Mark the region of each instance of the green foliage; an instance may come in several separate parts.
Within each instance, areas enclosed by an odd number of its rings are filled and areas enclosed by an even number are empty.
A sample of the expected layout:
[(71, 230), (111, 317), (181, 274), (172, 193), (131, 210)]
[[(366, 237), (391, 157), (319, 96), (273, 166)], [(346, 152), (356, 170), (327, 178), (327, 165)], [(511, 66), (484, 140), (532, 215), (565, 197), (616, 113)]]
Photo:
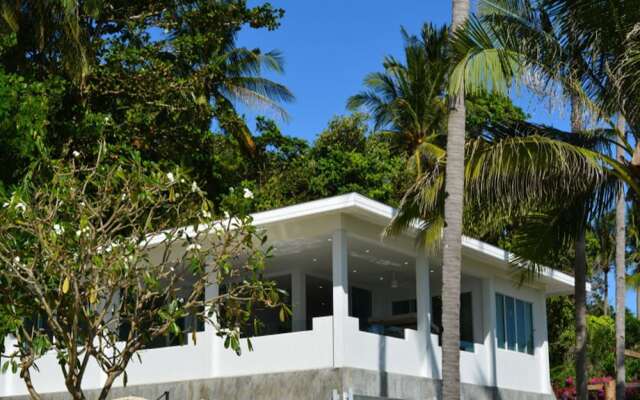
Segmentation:
[[(568, 297), (555, 297), (547, 299), (547, 306), (550, 362), (551, 366), (551, 379), (555, 386), (562, 386), (567, 378), (575, 376), (575, 363), (573, 357), (573, 349), (575, 341), (575, 330), (574, 307), (572, 299)], [(615, 376), (615, 322), (613, 316), (605, 316), (594, 312), (587, 317), (588, 330), (588, 372), (590, 377)], [(626, 344), (628, 349), (638, 349), (640, 345), (640, 321), (627, 311), (626, 322)], [(639, 379), (640, 375), (640, 360), (628, 357), (625, 361), (627, 380)]]
[(296, 157), (288, 158), (289, 164), (272, 175), (256, 188), (256, 203), (259, 209), (266, 209), (344, 193), (357, 192), (377, 200), (396, 205), (402, 192), (402, 188), (407, 178), (405, 170), (406, 158), (393, 152), (392, 145), (380, 134), (368, 134), (364, 114), (355, 114), (350, 116), (333, 118), (329, 123), (328, 128), (319, 135), (313, 146), (303, 151), (301, 146), (296, 146)]
[(29, 164), (48, 154), (49, 150), (46, 144), (46, 133), (50, 122), (49, 118), (60, 108), (64, 86), (62, 81), (55, 79), (42, 82), (28, 80), (16, 74), (8, 73), (0, 65), (0, 162), (5, 168), (0, 169), (0, 187), (4, 184), (14, 182), (24, 173)]
[[(98, 365), (107, 376), (99, 399), (106, 398), (112, 384), (125, 370), (132, 357), (146, 346), (167, 335), (195, 334), (196, 323), (191, 324), (190, 332), (183, 332), (177, 322), (189, 316), (196, 321), (217, 324), (217, 334), (225, 339), (233, 350), (240, 353), (240, 335), (255, 307), (280, 308), (279, 293), (272, 283), (260, 280), (270, 250), (264, 246), (265, 238), (252, 224), (248, 214), (250, 195), (230, 209), (231, 215), (214, 217), (213, 206), (199, 186), (180, 168), (165, 169), (158, 164), (142, 160), (138, 153), (132, 152), (126, 157), (102, 147), (95, 163), (87, 163), (83, 154), (73, 149), (69, 159), (37, 163), (10, 195), (0, 197), (0, 329), (11, 332), (18, 345), (3, 349), (8, 364), (19, 371), (32, 395), (37, 391), (31, 379), (31, 371), (37, 367), (38, 358), (50, 349), (56, 351), (67, 389), (74, 399), (82, 399), (82, 378), (89, 360)], [(205, 287), (225, 282), (226, 292), (217, 297), (204, 299)]]
[[(243, 27), (276, 29), (284, 12), (267, 4), (249, 7), (245, 0), (132, 1), (125, 4), (118, 0), (73, 3), (59, 0), (48, 2), (23, 0), (4, 5), (0, 23), (0, 40), (3, 46), (0, 56), (0, 69), (12, 76), (9, 81), (0, 77), (1, 112), (8, 112), (12, 118), (2, 120), (0, 137), (16, 142), (23, 137), (30, 139), (20, 144), (18, 150), (2, 146), (3, 155), (11, 167), (3, 169), (2, 179), (5, 185), (17, 182), (25, 167), (39, 155), (30, 144), (36, 134), (53, 158), (65, 156), (65, 146), (70, 146), (86, 155), (94, 154), (97, 141), (105, 137), (108, 144), (137, 149), (145, 160), (170, 162), (188, 168), (206, 187), (210, 195), (215, 195), (208, 180), (215, 165), (214, 153), (224, 151), (210, 136), (212, 125), (218, 126), (247, 154), (254, 154), (255, 144), (242, 118), (236, 113), (234, 104), (243, 103), (286, 116), (280, 105), (294, 97), (285, 87), (263, 77), (264, 71), (282, 72), (282, 59), (279, 53), (235, 47), (235, 36)], [(37, 122), (31, 130), (23, 120), (20, 132), (10, 132), (13, 116), (25, 115)], [(29, 109), (28, 113), (19, 113), (11, 99), (20, 100), (20, 107)], [(106, 121), (100, 131), (93, 129), (98, 121)], [(13, 175), (5, 176), (3, 171), (11, 171)]]
[(491, 125), (504, 125), (518, 121), (526, 121), (530, 116), (513, 103), (509, 97), (493, 92), (481, 92), (476, 94), (465, 97), (466, 113), (466, 127), (468, 135), (474, 137), (480, 135)]

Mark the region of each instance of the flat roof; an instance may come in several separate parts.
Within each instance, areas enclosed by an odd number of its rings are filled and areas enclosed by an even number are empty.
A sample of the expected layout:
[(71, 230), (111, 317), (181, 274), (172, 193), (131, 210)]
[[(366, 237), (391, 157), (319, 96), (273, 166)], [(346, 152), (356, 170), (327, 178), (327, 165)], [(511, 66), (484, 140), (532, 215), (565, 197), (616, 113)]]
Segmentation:
[[(397, 211), (392, 207), (357, 193), (349, 193), (347, 194), (330, 197), (252, 214), (254, 224), (260, 226), (327, 213), (341, 212), (375, 220), (384, 224), (389, 223)], [(493, 261), (493, 265), (505, 269), (509, 268), (509, 261), (514, 257), (511, 253), (490, 244), (463, 235), (462, 240), (463, 250), (481, 256), (489, 261)], [(572, 293), (575, 282), (573, 277), (560, 271), (547, 267), (540, 267), (539, 280), (546, 285), (546, 291), (547, 295)], [(590, 284), (586, 289), (590, 290)]]

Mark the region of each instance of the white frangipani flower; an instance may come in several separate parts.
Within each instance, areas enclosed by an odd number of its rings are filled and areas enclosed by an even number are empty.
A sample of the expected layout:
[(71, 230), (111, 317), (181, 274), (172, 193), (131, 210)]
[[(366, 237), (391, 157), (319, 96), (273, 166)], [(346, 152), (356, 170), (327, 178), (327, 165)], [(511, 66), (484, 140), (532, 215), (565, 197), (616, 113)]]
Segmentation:
[(170, 173), (166, 173), (168, 174), (166, 175), (170, 183), (174, 183), (175, 182), (175, 178), (173, 174), (174, 173), (168, 172)]
[(200, 189), (196, 181), (193, 181), (191, 187), (191, 191), (195, 193), (200, 191)]
[(203, 247), (199, 244), (195, 244), (195, 243), (187, 246), (186, 251), (199, 250)]
[(54, 233), (57, 235), (62, 235), (64, 232), (64, 227), (61, 225), (56, 223), (53, 227)]
[(243, 198), (244, 197), (246, 199), (253, 199), (254, 197), (254, 195), (252, 191), (247, 188), (244, 188)]
[(79, 152), (76, 150), (75, 149), (72, 153), (72, 155), (74, 158), (78, 158), (80, 156), (80, 152)]
[(18, 256), (14, 257), (13, 262), (15, 264), (19, 264), (21, 259), (19, 258), (21, 257)]
[(84, 228), (80, 230), (77, 230), (75, 233), (76, 237), (80, 237), (83, 233), (85, 234), (89, 232), (90, 230), (89, 226)]
[(5, 208), (9, 207), (9, 203), (8, 202), (4, 202), (3, 204), (3, 208)]
[(26, 211), (26, 204), (23, 202), (19, 202), (15, 205), (15, 209), (23, 213)]

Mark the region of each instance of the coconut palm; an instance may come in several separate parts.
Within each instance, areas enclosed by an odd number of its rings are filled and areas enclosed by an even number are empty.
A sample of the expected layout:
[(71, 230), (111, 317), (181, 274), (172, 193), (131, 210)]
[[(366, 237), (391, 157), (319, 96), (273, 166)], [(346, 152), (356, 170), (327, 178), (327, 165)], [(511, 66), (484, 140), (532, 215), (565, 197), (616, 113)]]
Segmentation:
[(443, 147), (447, 108), (445, 94), (449, 61), (447, 53), (448, 32), (446, 27), (438, 28), (431, 24), (424, 24), (420, 37), (409, 35), (403, 28), (401, 32), (404, 40), (404, 63), (391, 56), (386, 57), (383, 63), (384, 72), (371, 73), (364, 78), (364, 85), (367, 90), (348, 98), (347, 107), (352, 110), (363, 108), (369, 110), (374, 121), (374, 129), (389, 136), (398, 150), (415, 157), (416, 152), (430, 151), (429, 143)]
[[(626, 248), (626, 233), (625, 220), (626, 206), (624, 184), (621, 180), (618, 185), (617, 192), (615, 218), (615, 245), (616, 285), (616, 316), (615, 320), (616, 330), (616, 393), (622, 393), (615, 396), (619, 399), (624, 398), (626, 383), (625, 361), (626, 335), (626, 325), (625, 321), (626, 315), (626, 262), (625, 258)], [(622, 115), (618, 115), (617, 128), (618, 133), (616, 151), (616, 155), (618, 162), (625, 163), (624, 147), (624, 143), (626, 139), (625, 130), (625, 119)]]
[(244, 48), (235, 48), (235, 39), (231, 38), (224, 52), (213, 60), (208, 61), (215, 66), (213, 70), (223, 71), (223, 74), (218, 75), (213, 79), (208, 79), (206, 83), (208, 93), (215, 105), (215, 114), (223, 130), (236, 138), (238, 142), (246, 153), (252, 156), (255, 152), (256, 146), (251, 133), (244, 120), (238, 113), (234, 104), (240, 103), (253, 109), (274, 111), (283, 119), (287, 119), (287, 112), (280, 106), (280, 102), (291, 102), (294, 98), (293, 94), (283, 85), (263, 77), (264, 70), (279, 73), (283, 72), (283, 60), (279, 52), (275, 51), (263, 53), (258, 49), (251, 50)]
[(590, 231), (590, 237), (593, 238), (592, 241), (596, 246), (591, 246), (592, 251), (589, 256), (593, 261), (593, 273), (601, 272), (602, 276), (603, 310), (604, 315), (609, 315), (610, 307), (608, 300), (609, 287), (608, 280), (609, 273), (614, 262), (615, 252), (615, 217), (613, 213), (608, 213), (597, 219), (591, 224)]
[(629, 210), (627, 225), (627, 245), (628, 251), (627, 256), (630, 266), (630, 273), (627, 279), (627, 286), (635, 290), (636, 298), (636, 317), (640, 319), (640, 208), (638, 203), (633, 203)]
[[(574, 3), (555, 0), (551, 2), (496, 0), (483, 2), (485, 15), (470, 22), (464, 32), (456, 38), (461, 60), (453, 74), (452, 82), (462, 79), (467, 79), (467, 87), (487, 88), (487, 84), (499, 89), (504, 88), (514, 76), (526, 71), (541, 84), (542, 89), (557, 88), (567, 97), (571, 108), (571, 125), (574, 132), (582, 131), (582, 108), (586, 107), (600, 117), (611, 111), (611, 105), (600, 100), (604, 97), (609, 96), (607, 86), (603, 79), (596, 79), (604, 68), (598, 57), (594, 57), (594, 46), (580, 20), (581, 14)], [(584, 231), (589, 213), (585, 211), (581, 217), (582, 225), (574, 239), (576, 253), (575, 262), (576, 290), (576, 366), (578, 397), (582, 399), (587, 397), (586, 361), (586, 265)], [(594, 155), (610, 165), (627, 180), (632, 180), (632, 173), (624, 164), (608, 156)], [(622, 380), (618, 377), (619, 392), (624, 393)], [(623, 373), (623, 363), (618, 361), (618, 370)], [(619, 332), (617, 338), (624, 338), (624, 334)], [(624, 318), (624, 314), (617, 313), (618, 318)], [(623, 348), (617, 352), (623, 357)]]
[[(459, 356), (460, 334), (459, 330), (461, 270), (461, 260), (463, 212), (465, 129), (466, 115), (464, 99), (464, 90), (454, 93), (449, 93), (448, 103), (449, 107), (447, 130), (447, 160), (446, 164), (444, 189), (447, 200), (444, 206), (444, 223), (442, 261), (442, 322), (443, 330), (442, 353), (443, 399), (448, 400), (460, 399), (460, 363)], [(451, 30), (454, 34), (463, 27), (469, 15), (470, 7), (470, 0), (452, 0), (452, 19)]]

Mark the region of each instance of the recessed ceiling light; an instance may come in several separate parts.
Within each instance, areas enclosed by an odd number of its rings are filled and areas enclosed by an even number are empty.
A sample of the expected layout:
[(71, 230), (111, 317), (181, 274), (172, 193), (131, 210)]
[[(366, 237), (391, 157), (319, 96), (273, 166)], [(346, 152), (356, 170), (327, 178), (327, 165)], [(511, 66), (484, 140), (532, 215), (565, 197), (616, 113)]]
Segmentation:
[(366, 248), (365, 253), (369, 253), (370, 251), (370, 249), (367, 249)]
[(317, 262), (317, 258), (313, 258), (313, 262)]
[(381, 276), (379, 279), (380, 281), (384, 280), (384, 277)]
[(405, 260), (404, 265), (408, 265), (409, 263), (410, 262), (406, 261)]
[(435, 271), (432, 269), (429, 271), (432, 273)]
[(356, 273), (357, 273), (357, 270), (355, 269), (351, 272)]
[(332, 238), (330, 238), (326, 239), (330, 242), (332, 241)]
[(318, 286), (319, 289), (323, 289), (323, 286), (321, 285)]

